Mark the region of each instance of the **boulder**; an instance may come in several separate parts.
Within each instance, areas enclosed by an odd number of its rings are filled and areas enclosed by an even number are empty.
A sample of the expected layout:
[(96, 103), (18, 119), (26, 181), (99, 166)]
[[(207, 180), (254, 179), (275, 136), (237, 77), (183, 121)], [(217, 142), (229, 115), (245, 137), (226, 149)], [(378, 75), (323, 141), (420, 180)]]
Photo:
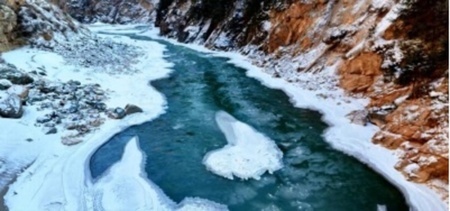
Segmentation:
[(29, 93), (29, 89), (27, 87), (19, 85), (12, 85), (7, 91), (7, 93), (11, 94), (15, 94), (19, 96), (23, 103), (28, 97)]
[(22, 85), (26, 85), (31, 83), (35, 80), (32, 77), (27, 74), (21, 73), (15, 73), (13, 74), (9, 74), (6, 78), (14, 84)]
[(116, 107), (118, 108), (108, 110), (107, 112), (107, 116), (112, 119), (121, 119), (125, 117), (126, 115), (126, 114), (125, 110), (119, 107)]
[(46, 135), (52, 134), (56, 134), (57, 133), (57, 129), (54, 127), (44, 127), (43, 130)]
[(12, 86), (12, 83), (8, 80), (4, 79), (0, 79), (0, 90), (6, 90)]
[(135, 105), (131, 104), (127, 104), (125, 107), (125, 111), (126, 115), (134, 114), (135, 113), (140, 113), (144, 111), (139, 107)]
[(0, 67), (0, 79), (5, 79), (9, 80), (12, 84), (22, 85), (26, 85), (34, 82), (34, 79), (29, 75), (17, 69), (14, 65), (8, 64), (1, 64)]
[(350, 119), (350, 121), (354, 124), (363, 125), (361, 126), (366, 126), (369, 120), (368, 117), (368, 112), (365, 110), (355, 110), (346, 115), (346, 117)]
[(0, 102), (0, 116), (6, 118), (21, 118), (23, 114), (23, 109), (21, 99), (17, 94), (10, 94), (7, 98)]
[(82, 140), (74, 137), (62, 137), (61, 143), (68, 146), (75, 145), (81, 142), (82, 142)]

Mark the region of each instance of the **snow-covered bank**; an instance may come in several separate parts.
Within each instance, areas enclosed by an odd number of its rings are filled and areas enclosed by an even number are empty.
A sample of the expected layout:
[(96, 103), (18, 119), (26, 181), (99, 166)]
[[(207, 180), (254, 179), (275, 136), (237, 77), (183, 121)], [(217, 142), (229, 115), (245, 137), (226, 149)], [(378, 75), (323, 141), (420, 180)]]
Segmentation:
[[(23, 118), (19, 120), (0, 119), (3, 128), (0, 141), (2, 155), (6, 155), (8, 161), (18, 162), (24, 160), (16, 166), (22, 166), (26, 164), (34, 163), (20, 175), (15, 183), (11, 185), (5, 199), (6, 205), (12, 210), (28, 210), (31, 206), (36, 210), (61, 209), (68, 210), (85, 210), (93, 207), (90, 189), (91, 184), (88, 164), (90, 155), (113, 135), (132, 125), (140, 124), (155, 118), (163, 112), (166, 103), (163, 96), (149, 85), (149, 81), (164, 77), (170, 72), (170, 64), (163, 59), (164, 46), (153, 42), (138, 43), (126, 38), (119, 38), (122, 42), (153, 50), (139, 58), (139, 62), (133, 65), (139, 72), (132, 74), (126, 74), (110, 75), (104, 72), (97, 72), (90, 69), (66, 64), (60, 55), (27, 47), (8, 52), (2, 55), (6, 61), (26, 70), (34, 70), (38, 68), (46, 69), (49, 80), (59, 80), (64, 81), (75, 79), (81, 82), (91, 82), (97, 83), (110, 92), (109, 99), (106, 103), (110, 106), (123, 106), (128, 103), (132, 103), (141, 106), (144, 112), (139, 114), (128, 116), (122, 120), (107, 120), (100, 129), (87, 135), (84, 142), (78, 145), (68, 147), (61, 144), (61, 134), (50, 135), (44, 136), (40, 129), (33, 126), (39, 111), (32, 107), (27, 107)], [(33, 138), (33, 142), (26, 142), (25, 138)], [(3, 150), (11, 151), (4, 154)]]
[[(154, 184), (146, 178), (143, 168), (143, 156), (138, 147), (137, 140), (131, 141), (128, 145), (121, 161), (112, 167), (110, 171), (97, 183), (93, 183), (89, 170), (89, 162), (92, 154), (115, 134), (133, 125), (141, 124), (157, 117), (165, 112), (166, 102), (164, 96), (148, 84), (150, 81), (166, 77), (170, 72), (171, 64), (164, 60), (164, 46), (155, 42), (145, 41), (136, 41), (123, 36), (114, 36), (114, 42), (121, 42), (143, 50), (150, 49), (137, 58), (138, 62), (133, 64), (125, 64), (137, 71), (110, 72), (97, 67), (93, 68), (81, 67), (75, 63), (67, 62), (65, 57), (51, 52), (25, 47), (1, 55), (6, 61), (24, 70), (46, 69), (46, 79), (53, 81), (61, 81), (76, 80), (82, 83), (96, 83), (108, 92), (108, 99), (104, 102), (110, 107), (122, 107), (128, 103), (140, 106), (144, 112), (126, 116), (122, 120), (108, 119), (96, 130), (86, 134), (78, 145), (68, 146), (61, 144), (61, 138), (67, 131), (61, 128), (62, 133), (51, 135), (44, 135), (39, 128), (34, 126), (36, 119), (42, 111), (33, 106), (26, 106), (24, 117), (19, 120), (4, 119), (0, 118), (0, 123), (5, 130), (0, 131), (0, 155), (5, 156), (8, 163), (7, 170), (21, 169), (30, 164), (32, 165), (17, 177), (17, 181), (10, 186), (4, 200), (10, 210), (73, 210), (126, 210), (134, 208), (141, 210), (227, 210), (226, 206), (202, 199), (196, 198), (186, 198), (178, 204), (172, 201)], [(31, 137), (31, 142), (24, 141)], [(96, 53), (91, 51), (89, 55)], [(102, 37), (112, 37), (106, 35)]]
[(219, 175), (233, 180), (233, 175), (242, 179), (246, 179), (251, 178), (256, 179), (260, 179), (260, 176), (266, 172), (272, 173), (282, 168), (282, 153), (278, 148), (274, 142), (248, 125), (235, 119), (234, 117), (225, 112), (221, 111), (216, 114), (216, 122), (228, 141), (227, 145), (220, 149), (212, 151), (206, 154), (203, 161), (207, 168), (209, 170)]
[(165, 195), (159, 187), (147, 179), (144, 169), (145, 160), (143, 154), (140, 150), (137, 137), (129, 141), (125, 148), (122, 158), (118, 163), (114, 164), (94, 186), (94, 210), (156, 210), (160, 211), (167, 210), (194, 210), (198, 211), (223, 210), (227, 210), (226, 206), (222, 205), (206, 200), (195, 198), (187, 198), (178, 205)]
[[(165, 40), (177, 45), (181, 45), (193, 49), (218, 56), (231, 58), (230, 62), (238, 66), (245, 68), (249, 77), (253, 77), (259, 80), (268, 87), (284, 90), (291, 98), (295, 107), (308, 108), (320, 111), (323, 115), (323, 120), (327, 122), (330, 126), (324, 135), (326, 141), (336, 149), (353, 156), (365, 163), (382, 175), (401, 190), (412, 210), (447, 210), (447, 206), (443, 200), (434, 192), (425, 185), (418, 184), (407, 181), (401, 173), (394, 169), (394, 165), (399, 160), (394, 151), (375, 145), (371, 141), (372, 136), (379, 129), (373, 125), (363, 126), (352, 124), (346, 116), (350, 112), (363, 109), (368, 102), (368, 99), (358, 99), (349, 97), (345, 95), (344, 91), (336, 86), (337, 77), (334, 68), (328, 68), (323, 70), (319, 73), (292, 73), (289, 77), (295, 78), (296, 83), (290, 83), (281, 78), (274, 78), (270, 75), (266, 73), (260, 68), (254, 66), (249, 59), (235, 52), (228, 53), (212, 51), (201, 46), (188, 44), (181, 44), (169, 39), (162, 38), (158, 36), (158, 32), (156, 29), (141, 34), (152, 38)], [(128, 28), (127, 33), (131, 32), (133, 28)]]

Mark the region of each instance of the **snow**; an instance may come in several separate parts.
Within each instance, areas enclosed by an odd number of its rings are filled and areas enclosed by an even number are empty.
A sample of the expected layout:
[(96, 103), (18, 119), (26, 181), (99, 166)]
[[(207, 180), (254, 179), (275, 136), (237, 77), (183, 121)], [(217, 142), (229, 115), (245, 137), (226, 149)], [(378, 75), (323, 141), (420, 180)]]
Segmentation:
[[(141, 34), (147, 36), (157, 39), (162, 39), (170, 42), (174, 44), (184, 46), (201, 52), (210, 53), (217, 56), (229, 58), (231, 63), (248, 70), (247, 75), (259, 80), (268, 87), (283, 90), (291, 99), (294, 106), (301, 108), (307, 108), (319, 111), (323, 114), (323, 121), (327, 122), (330, 126), (323, 135), (326, 141), (337, 150), (341, 151), (356, 158), (376, 171), (397, 187), (404, 195), (408, 203), (412, 210), (448, 210), (448, 206), (444, 202), (438, 195), (427, 186), (407, 181), (403, 175), (394, 168), (399, 159), (395, 152), (378, 145), (373, 144), (371, 140), (373, 136), (380, 129), (373, 125), (363, 126), (353, 124), (344, 116), (352, 111), (364, 109), (369, 101), (366, 99), (359, 99), (347, 97), (342, 89), (329, 89), (321, 90), (319, 86), (327, 86), (326, 82), (313, 89), (305, 88), (298, 84), (289, 82), (281, 78), (275, 78), (268, 74), (262, 69), (253, 65), (248, 58), (236, 52), (216, 52), (195, 44), (181, 44), (169, 39), (158, 37), (157, 29), (153, 29)], [(334, 68), (330, 68), (314, 74), (306, 73), (296, 73), (298, 77), (306, 81), (321, 81), (326, 78), (330, 84), (337, 76)], [(383, 20), (387, 24), (377, 27), (378, 34), (385, 29), (391, 23), (390, 18), (397, 15), (396, 12), (397, 3)], [(324, 98), (319, 95), (325, 93), (330, 97)], [(343, 104), (342, 101), (347, 103)]]
[[(395, 19), (396, 20), (399, 15), (400, 12), (403, 8), (404, 7), (401, 2), (398, 3), (392, 6), (388, 13), (383, 17), (377, 26), (374, 33), (375, 37), (381, 37), (381, 36), (392, 23)], [(385, 0), (374, 0), (374, 2), (372, 5), (376, 7), (382, 4), (384, 4)]]
[(272, 27), (272, 23), (270, 21), (266, 20), (267, 21), (263, 21), (262, 24), (262, 29), (267, 32), (269, 32)]
[(403, 95), (405, 96), (398, 97), (398, 98), (394, 100), (394, 104), (396, 105), (400, 105), (401, 104), (406, 100), (408, 100), (406, 99), (410, 96), (408, 95)]
[(378, 10), (386, 8), (388, 8), (392, 7), (393, 3), (391, 0), (372, 0), (372, 4), (370, 5), (374, 8), (372, 9)]
[(229, 179), (233, 179), (233, 175), (242, 179), (246, 179), (251, 178), (259, 180), (262, 174), (266, 172), (272, 173), (282, 168), (282, 153), (278, 148), (274, 142), (248, 125), (235, 119), (234, 117), (223, 111), (219, 111), (216, 115), (216, 121), (219, 127), (224, 134), (228, 142), (226, 146), (220, 149), (212, 151), (206, 154), (203, 161), (209, 171)]

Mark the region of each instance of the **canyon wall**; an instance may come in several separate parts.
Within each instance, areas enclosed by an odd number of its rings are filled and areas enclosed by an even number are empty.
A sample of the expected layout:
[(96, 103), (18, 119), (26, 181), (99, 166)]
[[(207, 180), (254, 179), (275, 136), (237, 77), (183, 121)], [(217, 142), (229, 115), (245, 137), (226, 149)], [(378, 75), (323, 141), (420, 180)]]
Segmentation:
[(371, 99), (366, 111), (357, 111), (349, 115), (362, 115), (365, 120), (377, 125), (381, 129), (373, 138), (373, 142), (391, 149), (397, 149), (401, 161), (394, 167), (403, 172), (409, 180), (432, 184), (442, 182), (448, 183), (448, 18), (448, 0), (435, 1), (353, 0), (291, 1), (287, 0), (273, 1), (260, 1), (252, 0), (225, 2), (218, 1), (160, 0), (155, 24), (160, 27), (160, 34), (174, 38), (181, 42), (191, 42), (201, 44), (214, 49), (238, 51), (251, 57), (256, 65), (261, 66), (276, 77), (288, 78), (297, 72), (318, 72), (333, 67), (340, 77), (339, 85), (351, 95), (367, 97)]

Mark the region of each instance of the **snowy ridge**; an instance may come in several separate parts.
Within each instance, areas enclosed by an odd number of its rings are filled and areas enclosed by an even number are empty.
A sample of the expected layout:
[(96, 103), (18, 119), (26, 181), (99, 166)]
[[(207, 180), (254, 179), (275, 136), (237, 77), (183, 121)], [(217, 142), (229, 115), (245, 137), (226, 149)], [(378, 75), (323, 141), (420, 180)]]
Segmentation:
[(233, 175), (242, 179), (250, 179), (248, 178), (259, 179), (266, 172), (272, 173), (282, 168), (282, 153), (278, 148), (274, 142), (248, 125), (235, 119), (234, 117), (223, 111), (219, 111), (216, 115), (216, 122), (228, 141), (227, 145), (220, 149), (209, 152), (205, 156), (203, 162), (207, 169), (214, 173), (229, 179), (233, 179)]

